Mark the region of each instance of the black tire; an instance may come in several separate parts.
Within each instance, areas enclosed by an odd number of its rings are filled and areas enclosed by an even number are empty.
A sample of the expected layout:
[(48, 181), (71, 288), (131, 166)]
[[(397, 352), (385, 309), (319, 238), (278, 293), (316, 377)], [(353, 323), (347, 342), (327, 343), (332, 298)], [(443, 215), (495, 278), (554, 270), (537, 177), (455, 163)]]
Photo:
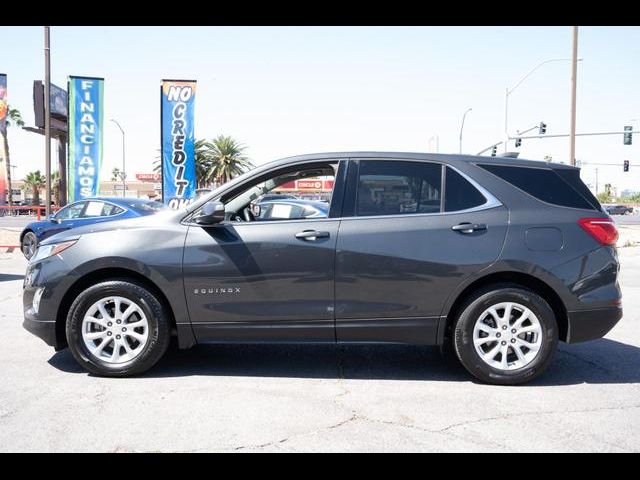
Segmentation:
[[(166, 351), (170, 342), (170, 321), (169, 316), (162, 304), (148, 289), (128, 279), (114, 279), (96, 284), (81, 292), (71, 306), (66, 320), (66, 336), (69, 347), (74, 357), (82, 367), (91, 373), (101, 376), (118, 377), (132, 376), (144, 372), (157, 363)], [(143, 311), (147, 319), (149, 327), (148, 339), (142, 351), (134, 358), (124, 363), (114, 364), (106, 362), (90, 353), (83, 340), (81, 331), (83, 318), (90, 307), (99, 300), (109, 296), (120, 296), (135, 302)]]
[[(464, 367), (474, 376), (483, 382), (499, 385), (516, 385), (528, 382), (542, 374), (548, 367), (552, 361), (558, 344), (558, 328), (554, 313), (548, 303), (537, 294), (518, 285), (508, 284), (497, 284), (474, 293), (463, 305), (454, 327), (453, 338), (454, 349), (458, 358)], [(504, 370), (493, 367), (484, 361), (476, 351), (473, 342), (473, 332), (476, 322), (486, 309), (501, 302), (514, 302), (529, 308), (539, 320), (542, 329), (540, 350), (531, 363), (521, 368), (513, 370)], [(511, 354), (515, 354), (512, 349)]]
[(28, 230), (23, 236), (21, 240), (21, 250), (23, 254), (28, 260), (31, 259), (34, 254), (38, 244), (36, 235), (32, 230)]

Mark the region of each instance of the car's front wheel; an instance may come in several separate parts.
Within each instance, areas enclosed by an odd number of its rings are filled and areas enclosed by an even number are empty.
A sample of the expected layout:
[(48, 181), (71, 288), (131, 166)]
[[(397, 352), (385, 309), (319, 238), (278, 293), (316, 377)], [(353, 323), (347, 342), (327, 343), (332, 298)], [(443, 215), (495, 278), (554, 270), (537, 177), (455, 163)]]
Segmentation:
[(141, 373), (152, 367), (163, 355), (168, 347), (170, 336), (170, 323), (168, 315), (159, 299), (148, 288), (128, 280), (111, 280), (99, 283), (88, 288), (79, 294), (69, 310), (66, 326), (66, 334), (69, 347), (76, 360), (89, 372), (104, 376), (127, 376)]
[(507, 385), (521, 384), (532, 380), (542, 373), (552, 361), (558, 342), (558, 330), (554, 312), (546, 301), (534, 292), (517, 286), (509, 285), (497, 285), (479, 292), (466, 301), (462, 308), (454, 329), (453, 342), (457, 356), (466, 369), (477, 378), (488, 383)]
[(37, 237), (33, 231), (27, 231), (23, 236), (21, 243), (21, 250), (25, 257), (29, 260), (34, 255), (37, 248)]

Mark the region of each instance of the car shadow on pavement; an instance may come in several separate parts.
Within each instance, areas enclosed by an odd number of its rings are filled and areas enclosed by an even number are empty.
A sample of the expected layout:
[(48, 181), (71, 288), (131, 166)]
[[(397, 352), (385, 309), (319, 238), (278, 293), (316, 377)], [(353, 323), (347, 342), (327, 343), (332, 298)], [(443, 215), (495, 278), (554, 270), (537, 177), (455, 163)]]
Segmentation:
[(24, 278), (24, 275), (0, 273), (0, 282), (10, 281), (21, 280)]
[[(367, 346), (363, 345), (338, 346), (330, 345), (200, 345), (182, 352), (173, 345), (162, 360), (143, 376), (149, 378), (179, 377), (196, 375), (205, 376), (244, 376), (267, 377), (366, 379), (429, 381), (473, 381), (451, 353), (442, 356), (439, 348), (396, 345)], [(631, 383), (640, 383), (640, 348), (607, 339), (601, 339), (590, 342), (573, 345), (562, 344), (549, 370), (527, 386), (555, 386), (588, 383), (600, 384)], [(66, 349), (53, 355), (48, 363), (62, 371), (72, 373), (85, 373)]]

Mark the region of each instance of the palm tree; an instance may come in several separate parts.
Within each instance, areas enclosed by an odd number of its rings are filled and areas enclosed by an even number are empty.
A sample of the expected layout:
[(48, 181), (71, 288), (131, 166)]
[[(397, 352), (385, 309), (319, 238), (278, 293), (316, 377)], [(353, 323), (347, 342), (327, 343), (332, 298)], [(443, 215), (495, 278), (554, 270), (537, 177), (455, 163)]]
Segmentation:
[(122, 172), (118, 169), (120, 168), (113, 168), (111, 177), (111, 181), (115, 182), (121, 180), (122, 178)]
[(248, 158), (242, 153), (247, 149), (230, 136), (220, 135), (208, 144), (209, 154), (211, 164), (207, 173), (206, 181), (215, 181), (221, 184), (227, 182), (237, 175), (238, 175), (254, 167)]
[(44, 187), (46, 182), (45, 177), (41, 174), (40, 170), (36, 170), (38, 171), (28, 173), (24, 180), (24, 184), (32, 189), (33, 198), (32, 205), (39, 205), (40, 201), (39, 194), (40, 196), (40, 189)]
[(61, 206), (61, 182), (60, 175), (59, 171), (54, 171), (51, 176), (51, 181), (54, 199), (54, 204), (59, 207)]
[(207, 174), (211, 166), (210, 149), (209, 143), (204, 139), (199, 139), (194, 143), (196, 178), (197, 188), (205, 188), (207, 185)]
[[(2, 135), (4, 148), (4, 157), (6, 162), (8, 193), (8, 205), (13, 206), (12, 187), (11, 170), (10, 155), (8, 139), (8, 131)], [(20, 127), (24, 126), (24, 122), (18, 109), (14, 109), (9, 107), (7, 111), (6, 121), (7, 127), (14, 125)]]

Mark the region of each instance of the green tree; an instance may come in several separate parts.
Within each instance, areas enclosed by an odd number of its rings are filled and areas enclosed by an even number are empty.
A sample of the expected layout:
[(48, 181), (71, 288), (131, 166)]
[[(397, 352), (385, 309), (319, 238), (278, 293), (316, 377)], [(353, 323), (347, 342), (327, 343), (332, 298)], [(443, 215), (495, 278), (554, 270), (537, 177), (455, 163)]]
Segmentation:
[(207, 144), (211, 163), (205, 179), (209, 182), (214, 181), (219, 184), (226, 183), (234, 177), (251, 169), (253, 165), (248, 158), (244, 154), (246, 147), (240, 144), (230, 136), (220, 135)]
[(120, 171), (119, 168), (115, 167), (117, 168), (113, 168), (111, 176), (111, 181), (115, 182), (123, 180), (125, 176), (124, 172)]
[(32, 205), (39, 205), (40, 201), (40, 189), (44, 187), (46, 182), (45, 177), (41, 174), (40, 170), (28, 173), (24, 180), (25, 186), (31, 188), (33, 200)]
[(604, 191), (606, 192), (601, 192), (597, 194), (597, 198), (600, 203), (610, 203), (612, 200), (612, 196), (610, 192), (608, 191)]
[(54, 171), (51, 176), (51, 183), (53, 192), (54, 202), (55, 206), (61, 206), (61, 182), (60, 175), (59, 171)]
[[(8, 195), (8, 205), (12, 207), (13, 203), (12, 188), (11, 169), (10, 154), (8, 136), (8, 128), (7, 133), (3, 134), (4, 156), (6, 162)], [(13, 126), (24, 127), (24, 122), (18, 109), (16, 109), (9, 107), (7, 113), (6, 119), (7, 127)]]

